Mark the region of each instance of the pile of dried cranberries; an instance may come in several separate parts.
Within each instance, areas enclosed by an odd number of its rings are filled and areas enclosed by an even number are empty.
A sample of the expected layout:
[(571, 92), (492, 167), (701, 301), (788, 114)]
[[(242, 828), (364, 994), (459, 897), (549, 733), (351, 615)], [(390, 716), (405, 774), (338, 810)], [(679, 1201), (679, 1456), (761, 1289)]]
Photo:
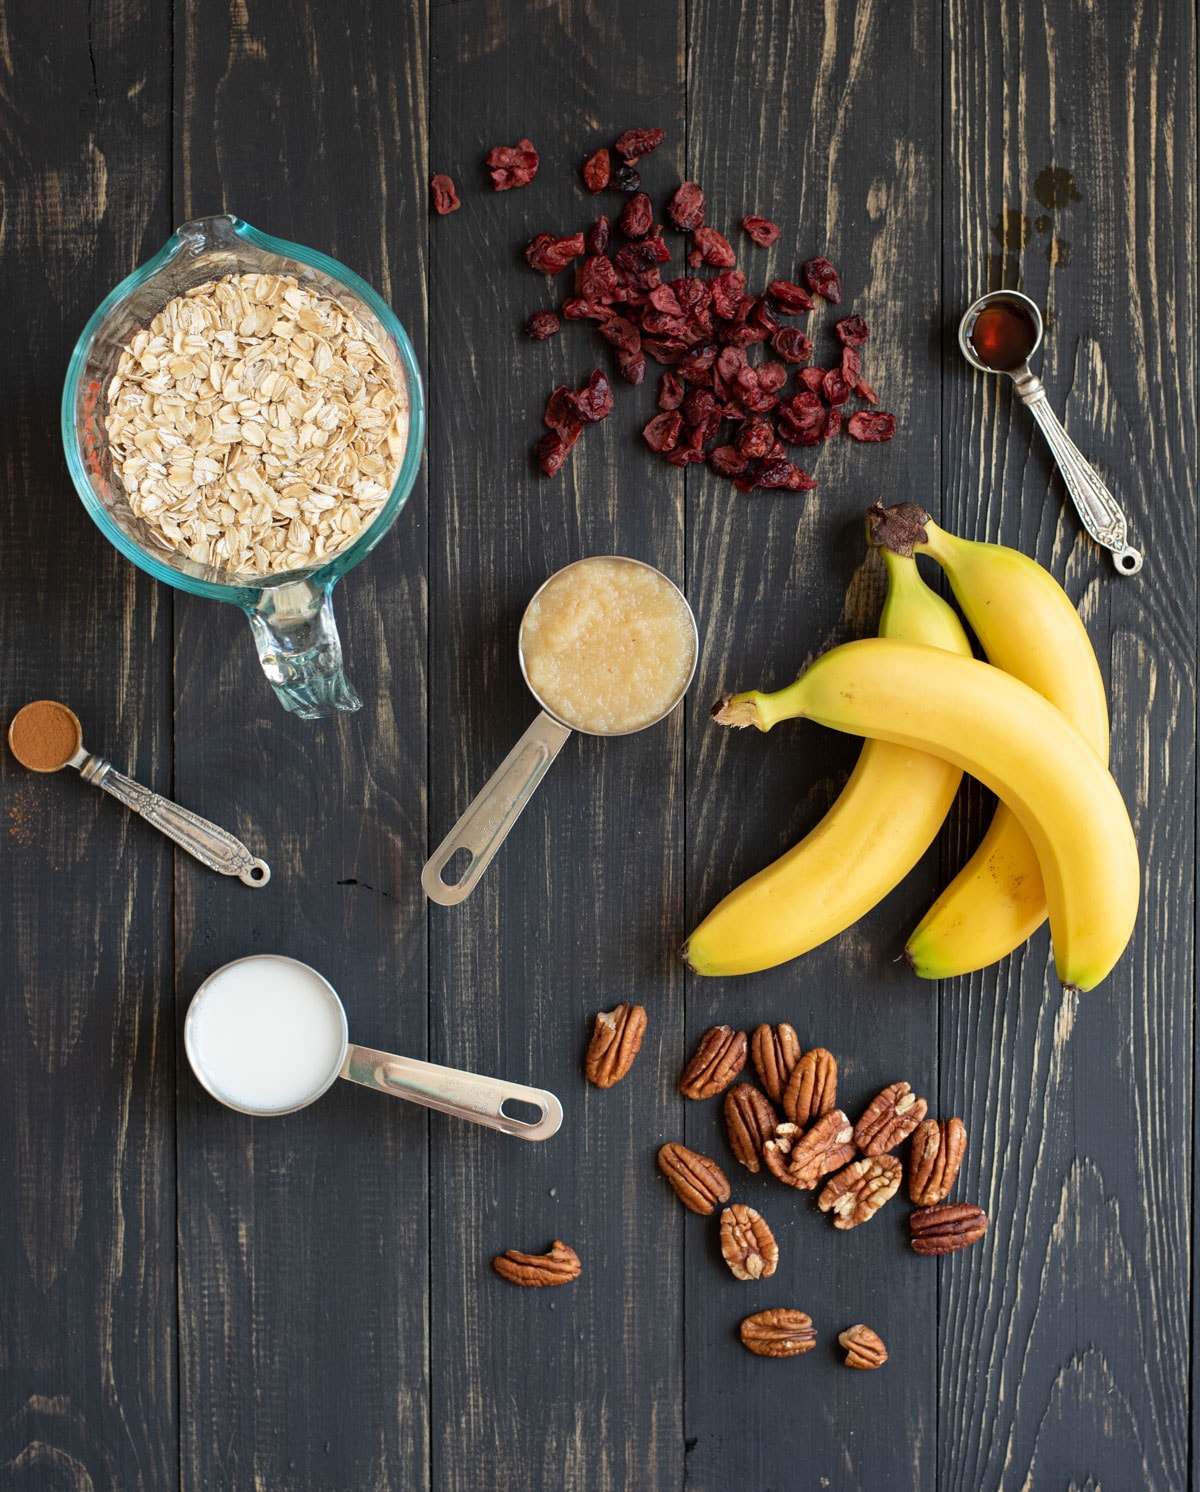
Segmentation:
[[(758, 295), (749, 294), (731, 243), (705, 221), (706, 199), (699, 184), (685, 180), (670, 197), (665, 215), (674, 231), (692, 234), (689, 269), (712, 268), (718, 272), (704, 279), (689, 274), (664, 282), (662, 268), (673, 256), (635, 163), (664, 141), (663, 129), (627, 130), (610, 150), (598, 149), (582, 166), (583, 185), (593, 194), (612, 189), (628, 195), (613, 225), (603, 214), (587, 229), (567, 235), (539, 233), (524, 248), (531, 269), (553, 276), (574, 265), (574, 289), (557, 310), (534, 312), (526, 327), (532, 340), (543, 341), (560, 331), (561, 319), (594, 321), (601, 336), (613, 347), (618, 374), (634, 386), (645, 379), (647, 357), (663, 366), (656, 414), (642, 429), (645, 442), (674, 466), (703, 463), (747, 493), (758, 487), (806, 492), (816, 484), (788, 455), (788, 446), (814, 447), (843, 430), (861, 442), (886, 442), (895, 435), (896, 417), (876, 409), (877, 393), (861, 378), (861, 349), (870, 334), (862, 317), (849, 314), (832, 327), (841, 348), (839, 361), (830, 367), (812, 366), (813, 341), (802, 329), (781, 319), (810, 314), (816, 295), (832, 305), (841, 302), (840, 278), (829, 260), (816, 256), (803, 265), (804, 285), (776, 278)], [(598, 369), (580, 390), (554, 389), (543, 417), (549, 432), (535, 444), (534, 453), (545, 475), (556, 475), (585, 425), (607, 417), (614, 403), (609, 379)], [(516, 150), (490, 153), (488, 160), (496, 189), (527, 184), (533, 172), (511, 181), (509, 155), (536, 171), (537, 153), (524, 139)], [(777, 224), (751, 213), (740, 224), (752, 243), (767, 248), (781, 237)], [(867, 404), (843, 422), (843, 408), (853, 396)], [(752, 364), (748, 350), (760, 344), (774, 354)], [(794, 365), (796, 388), (786, 388)]]

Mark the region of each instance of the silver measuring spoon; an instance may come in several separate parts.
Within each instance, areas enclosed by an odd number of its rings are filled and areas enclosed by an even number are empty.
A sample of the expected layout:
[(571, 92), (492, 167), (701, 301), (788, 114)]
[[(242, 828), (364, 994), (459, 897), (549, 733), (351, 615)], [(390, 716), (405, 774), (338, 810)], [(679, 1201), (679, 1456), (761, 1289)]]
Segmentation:
[[(695, 619), (686, 598), (662, 572), (642, 561), (609, 555), (584, 558), (553, 573), (532, 597), (522, 619), (518, 649), (522, 675), (541, 711), (426, 863), (420, 880), (428, 898), (443, 905), (458, 904), (470, 894), (573, 730), (589, 735), (614, 736), (631, 734), (661, 722), (679, 706), (693, 678), (700, 649)], [(527, 653), (531, 622), (543, 593), (562, 577), (591, 565), (614, 563), (650, 572), (673, 591), (691, 627), (691, 665), (685, 680), (662, 710), (626, 729), (603, 730), (589, 729), (555, 711), (531, 681)], [(442, 874), (459, 851), (470, 856), (456, 878), (448, 882)]]
[(231, 833), (115, 771), (106, 759), (88, 752), (82, 743), (82, 728), (74, 712), (60, 702), (44, 700), (25, 705), (12, 719), (7, 737), (13, 754), (28, 770), (50, 773), (72, 765), (83, 779), (118, 799), (212, 870), (235, 877), (254, 889), (267, 885), (271, 872), (266, 862), (256, 857)]
[(1050, 406), (1044, 383), (1030, 371), (1029, 362), (1041, 346), (1044, 330), (1040, 309), (1033, 300), (1017, 291), (1005, 290), (985, 294), (970, 305), (958, 325), (958, 343), (965, 358), (980, 371), (1006, 374), (1012, 378), (1017, 395), (1030, 409), (1051, 448), (1071, 498), (1089, 535), (1110, 551), (1114, 567), (1123, 575), (1135, 575), (1143, 566), (1143, 554), (1128, 543), (1126, 517), (1109, 490), (1066, 433)]
[(190, 1003), (184, 1027), (185, 1053), (200, 1083), (215, 1099), (238, 1112), (265, 1117), (292, 1113), (316, 1101), (340, 1078), (529, 1141), (547, 1140), (560, 1129), (564, 1113), (559, 1099), (549, 1091), (355, 1045), (349, 1041), (346, 1011), (333, 986), (311, 966), (283, 955), (250, 955), (227, 964), (205, 978)]

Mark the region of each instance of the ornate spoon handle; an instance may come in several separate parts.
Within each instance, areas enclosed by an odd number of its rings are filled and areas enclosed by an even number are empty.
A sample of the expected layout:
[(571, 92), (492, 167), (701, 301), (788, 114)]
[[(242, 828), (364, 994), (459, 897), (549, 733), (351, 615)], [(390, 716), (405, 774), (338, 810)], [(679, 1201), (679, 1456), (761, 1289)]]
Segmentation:
[(1111, 551), (1113, 564), (1121, 574), (1130, 575), (1137, 573), (1143, 565), (1142, 553), (1127, 543), (1127, 518), (1106, 486), (1069, 437), (1051, 407), (1042, 381), (1034, 375), (1013, 378), (1017, 395), (1030, 409), (1052, 450), (1070, 496), (1088, 533), (1100, 544)]
[(266, 885), (272, 873), (265, 861), (253, 856), (247, 847), (233, 835), (197, 814), (178, 805), (114, 770), (104, 758), (89, 756), (79, 769), (82, 778), (112, 795), (161, 831), (191, 855), (216, 872), (237, 877), (246, 885), (256, 888)]

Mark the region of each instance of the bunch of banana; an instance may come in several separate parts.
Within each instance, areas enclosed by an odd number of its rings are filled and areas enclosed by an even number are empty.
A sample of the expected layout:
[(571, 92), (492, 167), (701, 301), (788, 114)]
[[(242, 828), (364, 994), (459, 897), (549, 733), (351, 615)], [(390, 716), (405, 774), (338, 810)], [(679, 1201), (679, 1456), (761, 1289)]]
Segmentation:
[[(713, 710), (719, 723), (768, 729), (782, 719), (805, 717), (833, 728), (936, 756), (984, 781), (1005, 805), (976, 857), (933, 908), (910, 941), (909, 956), (918, 972), (931, 977), (983, 966), (1010, 951), (1049, 914), (1058, 975), (1066, 986), (1086, 991), (1106, 976), (1129, 941), (1141, 889), (1137, 851), (1124, 801), (1106, 767), (1107, 715), (1098, 666), (1075, 610), (1047, 572), (1014, 551), (955, 540), (912, 504), (885, 511), (877, 505), (870, 515), (871, 538), (895, 561), (911, 561), (914, 550), (931, 553), (942, 565), (991, 662), (979, 662), (959, 651), (886, 636), (843, 645), (825, 654), (796, 683), (773, 695), (754, 692), (724, 697)], [(698, 973), (731, 973), (766, 967), (794, 956), (847, 925), (866, 908), (853, 895), (860, 877), (886, 892), (907, 869), (891, 844), (881, 839), (844, 864), (838, 905), (828, 907), (814, 937), (809, 928), (809, 900), (821, 896), (816, 857), (802, 844), (726, 898), (689, 939), (684, 952)], [(901, 778), (878, 788), (893, 812), (911, 813)]]
[[(793, 959), (847, 928), (881, 899), (914, 867), (936, 836), (958, 788), (962, 769), (925, 752), (879, 740), (868, 740), (840, 796), (820, 823), (790, 851), (729, 894), (691, 935), (683, 951), (693, 970), (709, 975), (753, 972)], [(884, 549), (889, 583), (879, 629), (881, 637), (921, 643), (970, 658), (971, 645), (953, 609), (921, 580), (914, 558)]]
[[(870, 542), (903, 555), (927, 553), (944, 569), (952, 591), (991, 664), (1020, 679), (1056, 706), (1107, 764), (1110, 722), (1103, 681), (1091, 642), (1072, 602), (1048, 571), (1024, 554), (1003, 546), (962, 540), (942, 530), (917, 505), (901, 504), (887, 510), (877, 503), (867, 514)], [(1020, 946), (1047, 918), (1046, 897), (1037, 855), (1013, 810), (1002, 800), (978, 849), (907, 940), (906, 954), (915, 972), (927, 978), (949, 977), (989, 966)]]

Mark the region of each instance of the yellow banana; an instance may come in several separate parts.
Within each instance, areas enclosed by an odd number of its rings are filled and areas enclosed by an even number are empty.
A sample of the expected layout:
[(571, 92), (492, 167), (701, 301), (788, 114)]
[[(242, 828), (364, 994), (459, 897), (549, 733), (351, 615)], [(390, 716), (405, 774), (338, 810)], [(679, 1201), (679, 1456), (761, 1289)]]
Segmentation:
[[(955, 596), (991, 662), (1026, 683), (1058, 707), (1107, 762), (1109, 721), (1103, 680), (1088, 635), (1070, 599), (1046, 569), (1018, 551), (1003, 546), (962, 540), (940, 529), (920, 507), (907, 503), (885, 510), (878, 503), (868, 513), (868, 533), (873, 543), (931, 555), (946, 573)], [(1035, 850), (1012, 811), (1001, 802), (977, 851), (939, 897), (908, 940), (906, 956), (920, 977), (938, 978), (967, 973), (998, 961), (1023, 943), (1046, 919), (1046, 897)]]
[[(745, 973), (768, 968), (797, 957), (848, 927), (885, 895), (911, 870), (936, 836), (957, 790), (962, 771), (937, 757), (880, 741), (868, 741), (840, 796), (819, 824), (791, 850), (727, 895), (693, 932), (683, 951), (693, 970), (706, 975)], [(880, 635), (924, 643), (970, 657), (970, 644), (954, 610), (922, 581), (914, 560), (884, 551), (890, 582), (880, 624)]]
[(1010, 806), (1035, 847), (1044, 883), (1058, 975), (1065, 986), (1087, 991), (1106, 976), (1127, 944), (1135, 922), (1140, 888), (1138, 852), (1121, 793), (1098, 755), (1058, 709), (1025, 684), (993, 665), (916, 644), (888, 639), (866, 639), (831, 649), (791, 686), (775, 694), (750, 693), (725, 697), (713, 711), (719, 723), (770, 729), (778, 720), (803, 716), (833, 728), (935, 753), (974, 775)]

